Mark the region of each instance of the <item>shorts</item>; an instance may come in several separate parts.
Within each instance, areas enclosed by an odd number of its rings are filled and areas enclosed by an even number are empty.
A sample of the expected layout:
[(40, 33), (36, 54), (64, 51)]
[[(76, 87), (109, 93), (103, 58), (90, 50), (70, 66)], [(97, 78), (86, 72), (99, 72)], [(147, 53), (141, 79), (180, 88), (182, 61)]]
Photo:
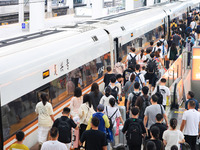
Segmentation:
[(145, 75), (145, 79), (148, 80), (149, 80), (149, 84), (151, 84), (154, 88), (157, 80), (157, 77), (155, 73), (146, 73)]
[(39, 144), (42, 144), (47, 141), (48, 134), (50, 129), (52, 128), (50, 127), (43, 127), (39, 126), (38, 129), (38, 140)]

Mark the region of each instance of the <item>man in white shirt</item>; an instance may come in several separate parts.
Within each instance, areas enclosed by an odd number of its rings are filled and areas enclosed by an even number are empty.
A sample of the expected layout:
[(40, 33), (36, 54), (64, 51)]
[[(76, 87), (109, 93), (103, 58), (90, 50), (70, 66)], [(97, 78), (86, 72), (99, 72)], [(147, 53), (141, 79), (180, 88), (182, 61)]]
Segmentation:
[(130, 53), (128, 53), (126, 63), (125, 61), (125, 65), (127, 62), (129, 67), (131, 65), (135, 66), (136, 64), (136, 58), (137, 54), (136, 56), (135, 51), (137, 49), (134, 48), (130, 48)]
[(195, 21), (193, 17), (191, 24), (190, 22), (190, 26), (193, 30), (194, 29), (198, 26), (197, 25)]
[(159, 41), (161, 44), (161, 52), (160, 57), (161, 55), (164, 60), (166, 53), (167, 55), (167, 48), (168, 44), (166, 40), (165, 41), (165, 37), (166, 36), (162, 35), (160, 40)]
[[(162, 95), (163, 97), (163, 102), (162, 104), (165, 110), (166, 107), (166, 102), (168, 97), (169, 100), (170, 96), (170, 91), (168, 87), (166, 85), (166, 79), (164, 78), (163, 77), (160, 81), (160, 85), (158, 85), (159, 87), (159, 91)], [(158, 89), (158, 88), (155, 88), (153, 92), (154, 95), (157, 91)]]
[(195, 148), (197, 136), (199, 135), (200, 121), (200, 113), (195, 109), (196, 103), (195, 105), (195, 101), (190, 100), (188, 104), (188, 109), (190, 110), (185, 111), (183, 114), (182, 121), (180, 129), (183, 133), (184, 130), (185, 141), (190, 145), (191, 149), (192, 150), (196, 150), (196, 148)]
[(44, 142), (41, 148), (41, 150), (69, 150), (66, 145), (58, 141), (57, 140), (59, 135), (58, 133), (58, 129), (54, 127), (50, 129), (50, 141), (48, 141)]

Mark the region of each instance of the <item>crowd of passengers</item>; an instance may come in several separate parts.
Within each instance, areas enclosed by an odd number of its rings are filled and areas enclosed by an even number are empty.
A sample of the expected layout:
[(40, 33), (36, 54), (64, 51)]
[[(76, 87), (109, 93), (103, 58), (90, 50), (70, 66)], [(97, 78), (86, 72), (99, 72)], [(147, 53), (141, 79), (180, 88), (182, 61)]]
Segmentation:
[[(158, 42), (151, 41), (150, 46), (142, 50), (136, 56), (136, 49), (131, 47), (126, 59), (119, 58), (113, 69), (109, 66), (104, 76), (104, 90), (100, 92), (98, 83), (92, 84), (90, 93), (82, 95), (82, 90), (79, 86), (75, 88), (74, 95), (70, 102), (70, 106), (63, 108), (61, 117), (54, 119), (54, 115), (53, 108), (46, 93), (41, 93), (41, 101), (36, 106), (35, 112), (38, 116), (38, 137), (39, 149), (44, 150), (62, 150), (79, 149), (94, 150), (125, 149), (126, 144), (130, 150), (178, 150), (184, 146), (195, 150), (199, 134), (200, 120), (200, 113), (198, 112), (199, 102), (194, 98), (194, 94), (191, 90), (187, 94), (187, 100), (185, 103), (185, 110), (183, 114), (180, 128), (176, 126), (179, 124), (176, 118), (170, 118), (169, 122), (166, 112), (166, 106), (170, 99), (170, 91), (166, 84), (167, 80), (162, 77), (165, 72), (177, 59), (184, 49), (188, 52), (188, 67), (190, 67), (190, 63), (192, 48), (195, 44), (199, 45), (200, 33), (200, 14), (195, 10), (190, 12), (189, 17), (184, 21), (174, 19), (170, 25), (171, 33), (171, 37), (167, 40), (163, 34)], [(24, 131), (17, 131), (16, 136), (17, 142), (9, 147), (10, 150), (28, 150), (29, 148), (22, 143), (25, 138)], [(123, 137), (123, 133), (125, 137), (119, 145), (116, 140), (118, 136)]]

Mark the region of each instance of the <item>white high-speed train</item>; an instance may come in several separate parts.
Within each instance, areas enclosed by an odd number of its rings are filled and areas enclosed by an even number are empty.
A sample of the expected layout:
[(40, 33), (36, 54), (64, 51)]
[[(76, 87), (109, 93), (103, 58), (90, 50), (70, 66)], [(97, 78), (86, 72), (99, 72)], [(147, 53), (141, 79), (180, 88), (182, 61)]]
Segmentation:
[(74, 88), (78, 86), (82, 87), (83, 94), (90, 92), (90, 86), (93, 82), (97, 82), (101, 87), (103, 82), (103, 74), (107, 66), (113, 66), (119, 56), (124, 59), (129, 51), (130, 47), (134, 46), (139, 51), (141, 47), (146, 47), (151, 40), (157, 41), (162, 34), (168, 35), (170, 32), (169, 26), (172, 19), (185, 19), (188, 13), (191, 9), (200, 7), (200, 0), (193, 1), (181, 1), (158, 6), (141, 8), (131, 11), (96, 19), (78, 23), (76, 26), (70, 27), (64, 25), (36, 33), (2, 41), (0, 41), (0, 72), (0, 103), (1, 107), (0, 132), (0, 144), (1, 148), (6, 150), (16, 141), (14, 136), (17, 130), (23, 130), (27, 134), (24, 142), (28, 147), (32, 147), (37, 141), (37, 117), (35, 113), (35, 105), (40, 99), (40, 92), (47, 92), (54, 109), (55, 118), (60, 116), (63, 108), (69, 106), (71, 98), (73, 95)]

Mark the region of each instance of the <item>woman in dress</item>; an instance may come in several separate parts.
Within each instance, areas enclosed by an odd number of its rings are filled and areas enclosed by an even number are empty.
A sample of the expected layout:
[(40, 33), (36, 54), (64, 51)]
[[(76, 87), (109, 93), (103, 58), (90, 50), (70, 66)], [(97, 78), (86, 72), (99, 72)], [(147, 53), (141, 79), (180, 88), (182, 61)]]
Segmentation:
[(80, 87), (76, 87), (74, 92), (74, 96), (71, 100), (70, 106), (71, 112), (71, 116), (72, 114), (73, 118), (76, 116), (78, 116), (78, 112), (80, 107), (83, 102), (82, 93), (82, 91)]
[(38, 116), (38, 134), (39, 150), (41, 146), (47, 139), (48, 133), (53, 124), (54, 121), (53, 108), (51, 104), (51, 103), (47, 102), (49, 101), (48, 96), (46, 93), (41, 93), (41, 97), (40, 95), (42, 101), (41, 101), (38, 103), (37, 103), (35, 111)]

